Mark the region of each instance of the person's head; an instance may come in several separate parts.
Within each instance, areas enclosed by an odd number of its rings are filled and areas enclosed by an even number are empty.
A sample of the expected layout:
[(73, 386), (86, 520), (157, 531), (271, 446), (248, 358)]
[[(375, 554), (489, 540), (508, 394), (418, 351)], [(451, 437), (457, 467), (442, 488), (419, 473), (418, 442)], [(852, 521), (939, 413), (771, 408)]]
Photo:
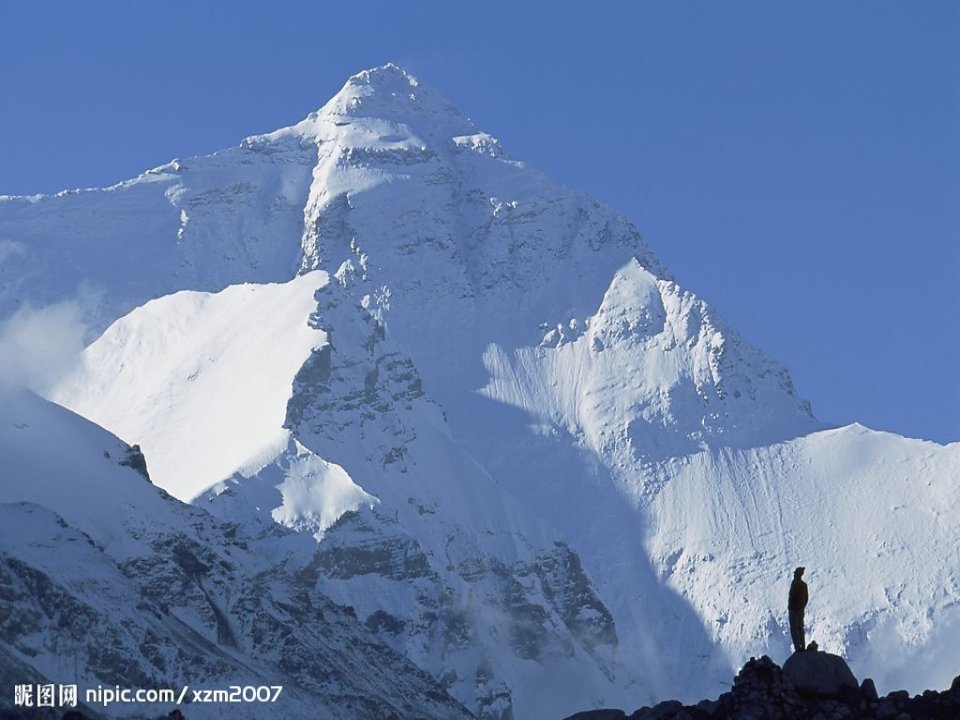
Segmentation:
[(801, 578), (806, 568), (802, 567), (797, 567), (794, 572), (794, 577), (797, 579)]

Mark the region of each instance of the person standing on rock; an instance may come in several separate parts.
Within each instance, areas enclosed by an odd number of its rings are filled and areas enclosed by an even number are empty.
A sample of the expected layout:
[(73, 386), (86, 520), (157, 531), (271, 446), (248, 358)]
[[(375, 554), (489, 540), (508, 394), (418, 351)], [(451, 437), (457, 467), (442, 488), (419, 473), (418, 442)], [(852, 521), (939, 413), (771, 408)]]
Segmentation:
[(805, 568), (799, 567), (795, 569), (794, 576), (789, 592), (788, 609), (791, 634), (796, 653), (806, 649), (804, 627), (804, 611), (808, 601), (808, 589), (806, 584), (802, 579)]

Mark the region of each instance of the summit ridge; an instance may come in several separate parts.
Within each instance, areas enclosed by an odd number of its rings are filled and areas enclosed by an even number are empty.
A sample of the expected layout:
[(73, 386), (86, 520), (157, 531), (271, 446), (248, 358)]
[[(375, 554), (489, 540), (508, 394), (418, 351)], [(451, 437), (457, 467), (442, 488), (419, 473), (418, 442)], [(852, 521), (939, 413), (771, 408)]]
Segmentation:
[(292, 134), (321, 139), (331, 136), (331, 126), (336, 127), (349, 123), (369, 126), (372, 132), (382, 128), (381, 139), (388, 144), (391, 136), (390, 126), (400, 134), (415, 133), (434, 143), (442, 143), (460, 135), (469, 136), (478, 132), (475, 126), (436, 90), (422, 83), (414, 76), (394, 63), (388, 64), (362, 71), (350, 77), (338, 92), (320, 108), (295, 125), (262, 135), (249, 138), (243, 142), (249, 143), (282, 137)]

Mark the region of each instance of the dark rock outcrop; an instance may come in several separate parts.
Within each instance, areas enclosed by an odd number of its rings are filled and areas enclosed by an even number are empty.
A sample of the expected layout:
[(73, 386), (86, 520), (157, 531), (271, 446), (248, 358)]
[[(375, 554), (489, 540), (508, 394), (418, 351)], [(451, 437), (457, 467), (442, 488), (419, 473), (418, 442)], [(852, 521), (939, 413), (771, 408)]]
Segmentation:
[(118, 461), (120, 465), (129, 467), (141, 474), (148, 482), (152, 482), (148, 471), (145, 457), (139, 445), (135, 444), (128, 446), (125, 457)]
[(627, 716), (623, 710), (615, 709), (600, 709), (576, 713), (566, 720), (626, 720)]
[(860, 695), (859, 684), (845, 661), (839, 656), (824, 652), (804, 651), (795, 653), (784, 663), (783, 673), (803, 697), (842, 699), (856, 702)]
[(748, 661), (736, 676), (732, 689), (715, 700), (704, 700), (690, 707), (676, 701), (666, 701), (652, 707), (643, 707), (631, 714), (615, 709), (584, 711), (571, 716), (566, 720), (742, 720), (944, 720), (960, 720), (960, 675), (953, 682), (950, 689), (940, 692), (929, 690), (912, 698), (906, 691), (896, 691), (879, 698), (873, 681), (867, 677), (861, 686), (841, 657), (832, 654), (808, 650), (791, 656), (782, 669), (766, 656)]

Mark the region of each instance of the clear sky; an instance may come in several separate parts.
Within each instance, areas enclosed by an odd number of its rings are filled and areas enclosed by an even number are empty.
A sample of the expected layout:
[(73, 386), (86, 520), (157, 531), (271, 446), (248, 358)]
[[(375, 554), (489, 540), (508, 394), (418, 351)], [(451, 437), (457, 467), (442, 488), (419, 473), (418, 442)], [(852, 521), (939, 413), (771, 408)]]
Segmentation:
[(43, 2), (0, 2), (0, 194), (28, 194), (110, 184), (167, 161), (236, 145), (244, 136), (291, 124), (321, 105), (355, 71), (394, 60), (440, 91), (516, 156), (631, 216), (680, 282), (712, 303), (748, 339), (784, 363), (822, 421), (865, 425), (943, 442), (960, 440), (960, 3), (811, 0), (738, 2), (281, 2)]

